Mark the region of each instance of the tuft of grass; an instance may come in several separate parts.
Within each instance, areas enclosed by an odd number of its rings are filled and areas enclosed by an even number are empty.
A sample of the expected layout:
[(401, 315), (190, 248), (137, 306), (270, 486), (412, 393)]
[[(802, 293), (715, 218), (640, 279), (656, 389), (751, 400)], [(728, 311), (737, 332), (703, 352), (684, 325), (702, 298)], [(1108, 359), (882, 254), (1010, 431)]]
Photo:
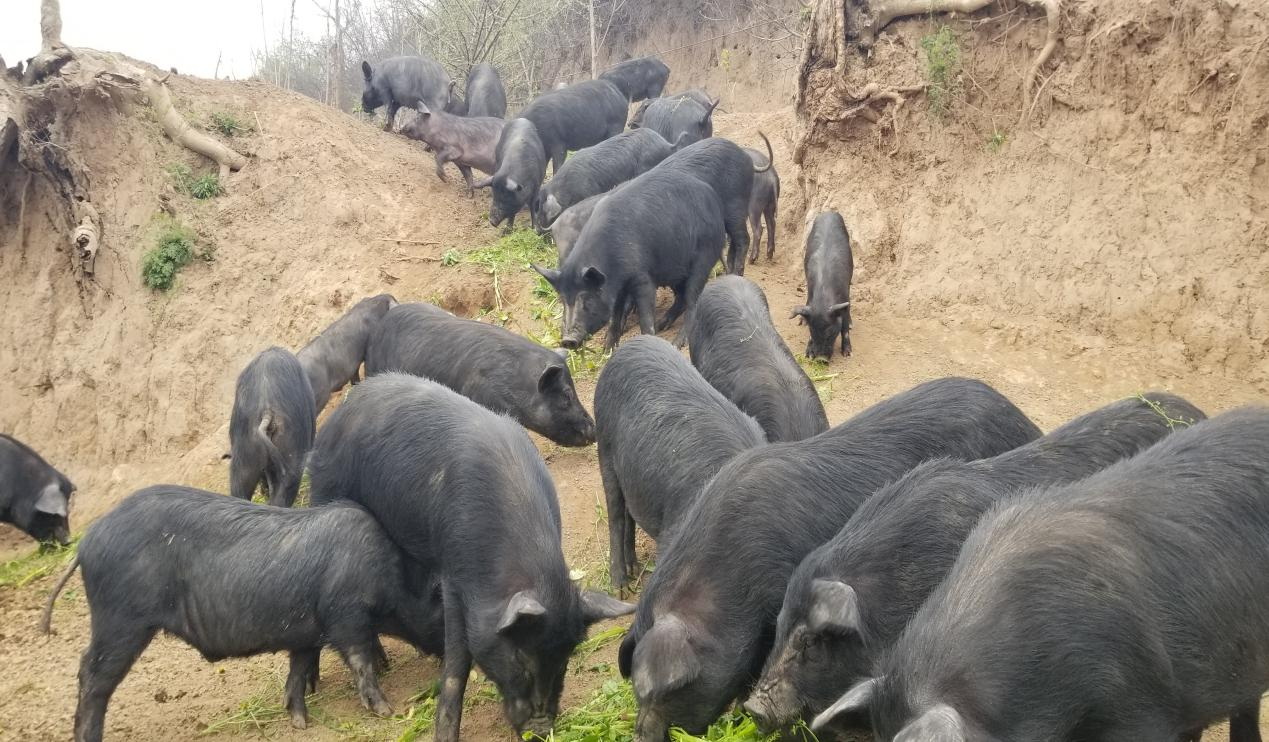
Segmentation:
[(223, 187), (220, 183), (218, 174), (210, 173), (200, 176), (195, 176), (189, 166), (182, 163), (174, 163), (167, 168), (167, 172), (172, 179), (174, 186), (178, 192), (200, 200), (204, 200), (221, 195), (225, 192)]
[(171, 288), (180, 269), (189, 264), (195, 255), (195, 236), (192, 230), (177, 222), (165, 219), (158, 234), (155, 247), (144, 254), (141, 266), (143, 282), (152, 289), (165, 291)]
[(239, 120), (235, 115), (226, 111), (217, 111), (210, 114), (206, 128), (210, 131), (216, 131), (227, 137), (233, 137), (239, 134), (246, 134), (255, 130), (252, 126)]
[(931, 111), (936, 116), (940, 117), (946, 113), (954, 96), (959, 92), (960, 85), (959, 74), (961, 67), (961, 52), (958, 38), (949, 26), (941, 25), (937, 32), (923, 37), (920, 42), (927, 58), (927, 76), (928, 80), (927, 95)]
[(457, 258), (458, 262), (470, 263), (483, 266), (493, 273), (531, 270), (530, 263), (536, 263), (554, 266), (557, 260), (557, 251), (545, 238), (529, 228), (518, 228), (502, 236), (493, 244), (467, 251)]
[(992, 135), (987, 141), (986, 146), (987, 150), (992, 153), (998, 153), (1007, 141), (1007, 133), (997, 130)]
[(199, 732), (200, 736), (210, 735), (222, 732), (242, 733), (249, 730), (263, 733), (280, 722), (289, 721), (289, 714), (281, 702), (283, 691), (279, 683), (273, 682), (242, 701), (234, 712), (213, 721)]
[(407, 701), (408, 707), (403, 717), (406, 727), (397, 738), (397, 742), (415, 742), (426, 738), (434, 727), (437, 710), (437, 697), (439, 690), (439, 681)]
[(60, 572), (69, 564), (76, 554), (80, 536), (74, 536), (70, 544), (64, 546), (53, 543), (42, 543), (32, 552), (0, 564), (0, 587), (22, 588), (39, 579)]
[(798, 353), (797, 360), (813, 383), (823, 403), (829, 403), (833, 397), (833, 381), (840, 374), (836, 373), (829, 373), (829, 360), (821, 358), (809, 358)]

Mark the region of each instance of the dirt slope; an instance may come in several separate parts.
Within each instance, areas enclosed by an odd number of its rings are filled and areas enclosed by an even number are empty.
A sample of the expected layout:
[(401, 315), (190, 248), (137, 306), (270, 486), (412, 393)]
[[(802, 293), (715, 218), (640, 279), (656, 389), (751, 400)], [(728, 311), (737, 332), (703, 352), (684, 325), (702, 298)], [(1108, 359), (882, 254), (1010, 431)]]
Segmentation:
[[(1006, 393), (1046, 429), (1095, 406), (1152, 387), (1179, 392), (1213, 413), (1265, 397), (1264, 354), (1226, 331), (1264, 339), (1265, 322), (1252, 298), (1264, 275), (1263, 252), (1251, 238), (1264, 217), (1257, 183), (1265, 151), (1251, 146), (1246, 172), (1227, 149), (1204, 161), (1203, 136), (1151, 125), (1142, 92), (1116, 93), (1120, 78), (1106, 79), (1096, 110), (1048, 114), (1040, 137), (1011, 136), (999, 151), (987, 151), (980, 119), (933, 122), (914, 106), (894, 158), (869, 128), (845, 127), (809, 155), (806, 174), (793, 167), (794, 111), (770, 108), (790, 91), (749, 88), (718, 121), (718, 133), (755, 145), (759, 128), (771, 136), (784, 185), (776, 259), (749, 269), (768, 295), (777, 326), (796, 352), (805, 347), (805, 331), (788, 318), (787, 308), (802, 302), (801, 240), (804, 209), (826, 203), (843, 211), (856, 235), (855, 357), (833, 360), (822, 383), (831, 422), (925, 379), (952, 374), (981, 377)], [(177, 77), (170, 82), (178, 107), (194, 122), (215, 110), (229, 110), (258, 129), (234, 144), (254, 156), (246, 169), (230, 178), (228, 196), (201, 203), (173, 193), (164, 168), (175, 161), (206, 168), (166, 140), (145, 109), (86, 99), (74, 138), (90, 167), (108, 232), (95, 286), (76, 286), (53, 219), (51, 195), (31, 185), (20, 221), (0, 210), (0, 354), (7, 384), (0, 385), (0, 428), (30, 441), (81, 485), (74, 515), (77, 530), (138, 486), (165, 480), (223, 489), (227, 421), (236, 373), (254, 353), (275, 342), (296, 349), (358, 297), (388, 290), (402, 300), (435, 300), (469, 316), (494, 307), (517, 332), (538, 332), (527, 274), (492, 277), (474, 266), (442, 266), (444, 252), (487, 244), (497, 236), (484, 222), (485, 203), (434, 179), (430, 154), (353, 118), (263, 84), (214, 82)], [(141, 659), (112, 702), (106, 733), (116, 739), (188, 738), (251, 702), (276, 703), (286, 659), (274, 656), (209, 664), (178, 642), (160, 638)], [(63, 740), (70, 728), (78, 655), (87, 641), (87, 608), (76, 581), (58, 607), (53, 638), (36, 635), (35, 620), (49, 580), (20, 589), (0, 588), (0, 666), (17, 670), (0, 674), (0, 739)], [(594, 573), (604, 563), (606, 536), (594, 449), (565, 450), (537, 438), (560, 493), (566, 554), (573, 566)], [(296, 734), (284, 722), (263, 724), (261, 736), (299, 740), (396, 738), (407, 722), (374, 720), (352, 701), (345, 669), (327, 655), (315, 728)], [(154, 215), (166, 209), (196, 228), (215, 260), (187, 267), (171, 294), (156, 295), (140, 285), (137, 263), (150, 244)], [(395, 645), (385, 691), (398, 710), (436, 677), (436, 664)], [(575, 706), (615, 671), (611, 645), (568, 680), (564, 706)], [(473, 740), (507, 735), (496, 704), (484, 699), (467, 712), (463, 732)], [(1169, 280), (1197, 277), (1214, 295), (1194, 311)], [(1140, 103), (1116, 119), (1109, 113), (1125, 95)], [(676, 72), (670, 87), (686, 87), (698, 77)], [(583, 400), (592, 398), (593, 378), (578, 381)], [(1247, 300), (1224, 299), (1241, 280)], [(7, 554), (30, 549), (10, 535)], [(998, 75), (1007, 76), (1011, 57), (1001, 52)], [(1104, 117), (1114, 126), (1087, 129)], [(926, 31), (913, 21), (907, 36)]]

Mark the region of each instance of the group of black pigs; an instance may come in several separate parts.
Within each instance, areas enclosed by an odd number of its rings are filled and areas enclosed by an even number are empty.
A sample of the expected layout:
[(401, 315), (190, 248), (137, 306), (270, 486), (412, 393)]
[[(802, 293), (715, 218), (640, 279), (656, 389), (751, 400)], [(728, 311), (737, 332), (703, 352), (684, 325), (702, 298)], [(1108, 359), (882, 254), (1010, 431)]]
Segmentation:
[[(810, 728), (823, 741), (869, 725), (880, 740), (943, 742), (1197, 740), (1205, 727), (1227, 716), (1232, 742), (1259, 740), (1259, 700), (1269, 673), (1269, 408), (1243, 408), (1211, 418), (1179, 396), (1152, 391), (1096, 409), (1044, 435), (1014, 404), (983, 382), (955, 377), (928, 381), (831, 426), (816, 389), (775, 328), (764, 293), (742, 274), (765, 216), (772, 257), (778, 184), (771, 157), (712, 136), (713, 99), (699, 90), (661, 98), (670, 69), (652, 57), (624, 62), (599, 77), (542, 94), (504, 126), (505, 96), (492, 66), (473, 68), (462, 99), (439, 64), (402, 57), (366, 70), (365, 109), (416, 107), (411, 129), (475, 186), (493, 188), (493, 225), (524, 209), (558, 244), (560, 266), (534, 266), (558, 291), (564, 308), (561, 351), (550, 350), (501, 327), (384, 295), (363, 299), (301, 350), (265, 349), (239, 375), (230, 425), (230, 497), (173, 485), (143, 488), (89, 527), (43, 614), (47, 631), (56, 594), (81, 567), (93, 628), (80, 665), (75, 740), (100, 740), (109, 697), (158, 630), (179, 636), (210, 660), (283, 650), (291, 655), (285, 703), (295, 727), (306, 726), (305, 692), (317, 687), (320, 649), (338, 650), (367, 709), (392, 713), (376, 677), (387, 661), (379, 636), (392, 635), (442, 659), (435, 739), (458, 740), (465, 687), (474, 665), (494, 681), (515, 734), (547, 738), (557, 717), (569, 656), (595, 621), (635, 613), (617, 659), (637, 698), (636, 740), (664, 742), (675, 727), (697, 734), (738, 701), (765, 732)], [(611, 596), (578, 588), (563, 558), (559, 504), (551, 477), (526, 428), (567, 447), (596, 443), (608, 520)], [(792, 311), (809, 329), (808, 356), (850, 355), (851, 244), (842, 216), (827, 210), (809, 220), (804, 255), (808, 302)], [(24, 445), (0, 436), (0, 516), (40, 539), (68, 539), (71, 482)], [(593, 419), (578, 397), (566, 357), (607, 321), (609, 358), (595, 389)], [(635, 546), (636, 526), (656, 540), (657, 562), (634, 605), (619, 600), (643, 572)], [(654, 316), (656, 288), (673, 288), (674, 302), (658, 321)], [(318, 430), (318, 413), (349, 383), (354, 385)], [(291, 509), (307, 470), (312, 507)], [(643, 332), (617, 347), (632, 311)], [(656, 337), (682, 317), (678, 346)], [(634, 128), (621, 132), (631, 104), (640, 101)], [(262, 483), (268, 505), (249, 502)], [(721, 259), (728, 275), (706, 280)], [(470, 167), (491, 174), (474, 185)]]

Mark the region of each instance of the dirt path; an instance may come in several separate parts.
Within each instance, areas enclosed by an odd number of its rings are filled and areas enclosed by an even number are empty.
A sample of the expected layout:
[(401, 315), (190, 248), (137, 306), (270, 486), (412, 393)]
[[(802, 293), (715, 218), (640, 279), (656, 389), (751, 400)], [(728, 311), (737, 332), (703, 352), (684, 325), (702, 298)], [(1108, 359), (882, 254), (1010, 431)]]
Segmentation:
[[(1150, 365), (1139, 363), (1131, 350), (1092, 350), (1073, 358), (1061, 348), (1024, 346), (997, 335), (985, 336), (957, 329), (935, 317), (919, 320), (880, 315), (869, 304), (868, 275), (862, 275), (854, 308), (853, 358), (833, 358), (823, 381), (830, 423), (842, 422), (859, 409), (924, 380), (953, 374), (981, 378), (1001, 390), (1046, 429), (1115, 399), (1152, 388), (1181, 393), (1211, 413), (1263, 398), (1265, 391), (1229, 378), (1166, 375)], [(346, 671), (333, 655), (324, 656), (322, 695), (313, 705), (316, 724), (306, 732), (293, 732), (285, 721), (273, 721), (287, 662), (281, 655), (209, 664), (180, 642), (160, 637), (143, 656), (115, 695), (107, 721), (108, 739), (185, 739), (236, 714), (242, 720), (255, 713), (262, 723), (227, 724), (215, 736), (246, 730), (271, 739), (394, 739), (409, 726), (406, 720), (377, 720), (356, 706)], [(88, 614), (77, 579), (57, 606), (54, 637), (38, 636), (34, 626), (50, 580), (44, 579), (20, 590), (0, 588), (0, 691), (0, 740), (62, 740), (71, 729), (78, 655), (87, 642)], [(771, 135), (785, 185), (775, 263), (753, 266), (747, 274), (765, 289), (778, 327), (795, 353), (805, 348), (805, 331), (788, 318), (787, 309), (802, 302), (800, 204), (789, 158), (789, 113), (720, 115), (719, 132), (751, 145), (757, 127)], [(601, 571), (607, 548), (595, 449), (563, 449), (537, 438), (560, 495), (566, 554), (572, 566), (594, 575)], [(489, 297), (488, 277), (472, 270), (440, 275), (432, 262), (446, 248), (437, 244), (410, 251), (427, 269), (405, 262), (392, 290), (403, 301), (428, 299), (440, 293), (455, 303), (487, 304)], [(385, 691), (399, 713), (410, 707), (406, 701), (436, 678), (438, 664), (394, 643), (388, 647), (395, 664), (385, 680)], [(564, 706), (576, 705), (609, 677), (616, 677), (614, 644), (580, 664), (566, 686)], [(510, 738), (497, 704), (482, 693), (464, 719), (465, 739)], [(505, 285), (512, 328), (527, 326), (527, 275)], [(461, 207), (465, 235), (476, 234), (473, 225), (486, 204), (479, 200)], [(593, 397), (594, 379), (580, 379), (579, 392), (587, 401)], [(122, 490), (148, 483), (130, 480)], [(430, 182), (430, 171), (417, 176)], [(205, 439), (216, 431), (202, 430)]]

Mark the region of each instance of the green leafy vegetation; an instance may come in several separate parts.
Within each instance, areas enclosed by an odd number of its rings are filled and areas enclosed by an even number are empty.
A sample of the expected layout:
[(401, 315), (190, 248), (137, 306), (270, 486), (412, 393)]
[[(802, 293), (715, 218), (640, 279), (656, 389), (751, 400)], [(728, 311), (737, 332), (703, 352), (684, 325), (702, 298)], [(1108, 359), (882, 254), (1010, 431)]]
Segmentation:
[(796, 356), (799, 363), (807, 373), (823, 403), (829, 403), (833, 397), (833, 381), (840, 374), (836, 373), (829, 373), (829, 360), (821, 358), (809, 358), (800, 354)]
[(182, 163), (176, 163), (169, 166), (167, 170), (177, 191), (183, 194), (201, 200), (209, 199), (224, 194), (224, 187), (220, 184), (218, 174), (210, 173), (200, 176), (195, 176), (189, 166)]
[(437, 697), (439, 690), (439, 684), (435, 683), (427, 689), (411, 698), (407, 702), (408, 706), (403, 718), (406, 723), (405, 730), (397, 737), (397, 742), (413, 742), (429, 738), (435, 723), (437, 708)]
[(556, 248), (543, 237), (530, 228), (518, 228), (504, 235), (491, 245), (477, 248), (463, 253), (457, 258), (458, 262), (481, 265), (493, 273), (531, 270), (530, 263), (554, 265), (557, 259)]
[(143, 282), (152, 289), (165, 291), (171, 288), (180, 269), (189, 264), (195, 255), (195, 236), (192, 230), (173, 220), (164, 220), (159, 229), (155, 247), (144, 254), (141, 266)]
[(71, 563), (77, 551), (79, 537), (75, 537), (67, 546), (51, 543), (44, 543), (30, 553), (0, 564), (0, 587), (9, 587), (22, 588), (37, 580), (59, 572)]
[(932, 112), (937, 116), (945, 115), (953, 98), (959, 91), (960, 86), (959, 73), (961, 66), (961, 52), (958, 39), (950, 27), (943, 24), (935, 33), (923, 37), (920, 42), (927, 58), (927, 97)]
[(987, 150), (993, 153), (999, 152), (999, 151), (1007, 141), (1007, 133), (997, 130), (992, 135), (987, 141)]
[(227, 137), (232, 137), (254, 131), (252, 126), (241, 121), (232, 113), (224, 111), (211, 112), (206, 129), (210, 131), (216, 131)]

